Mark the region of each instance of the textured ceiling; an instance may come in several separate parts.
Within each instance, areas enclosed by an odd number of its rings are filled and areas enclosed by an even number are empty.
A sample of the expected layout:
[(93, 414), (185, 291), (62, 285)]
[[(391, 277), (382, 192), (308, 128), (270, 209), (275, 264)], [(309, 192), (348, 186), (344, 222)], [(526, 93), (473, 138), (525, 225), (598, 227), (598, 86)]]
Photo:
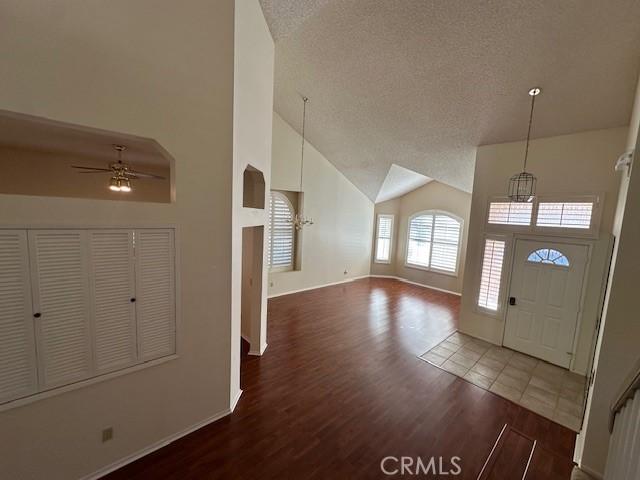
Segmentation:
[(399, 197), (409, 192), (430, 182), (432, 179), (416, 172), (394, 164), (392, 164), (376, 196), (375, 203), (380, 203), (395, 198)]
[[(537, 101), (533, 137), (541, 137), (628, 124), (640, 59), (640, 1), (636, 0), (403, 0), (260, 0), (276, 42), (275, 111), (300, 132), (302, 104), (300, 94), (310, 97), (306, 132), (309, 140), (371, 200), (375, 199), (392, 162), (468, 192), (472, 187), (474, 152), (477, 145), (520, 140), (526, 136), (529, 105), (528, 88), (538, 84), (544, 91)], [(514, 159), (514, 171), (519, 168), (520, 159)]]

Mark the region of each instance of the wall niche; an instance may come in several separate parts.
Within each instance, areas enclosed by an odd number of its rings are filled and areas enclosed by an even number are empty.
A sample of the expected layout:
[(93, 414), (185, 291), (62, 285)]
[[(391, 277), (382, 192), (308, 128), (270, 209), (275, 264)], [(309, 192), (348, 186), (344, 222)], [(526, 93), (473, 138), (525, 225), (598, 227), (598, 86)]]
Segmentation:
[(264, 209), (265, 207), (265, 180), (262, 172), (251, 165), (248, 164), (243, 174), (243, 207), (247, 208)]

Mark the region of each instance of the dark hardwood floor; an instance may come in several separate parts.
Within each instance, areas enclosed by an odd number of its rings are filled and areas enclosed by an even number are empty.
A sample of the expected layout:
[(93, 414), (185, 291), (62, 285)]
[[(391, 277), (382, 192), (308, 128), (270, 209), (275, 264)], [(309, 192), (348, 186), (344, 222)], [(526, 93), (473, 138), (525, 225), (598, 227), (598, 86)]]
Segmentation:
[[(451, 456), (459, 456), (462, 473), (458, 476), (421, 475), (417, 478), (477, 478), (505, 423), (510, 434), (498, 444), (482, 477), (509, 480), (515, 472), (525, 471), (522, 463), (533, 440), (538, 441), (527, 479), (568, 480), (575, 435), (569, 430), (416, 358), (456, 329), (460, 298), (389, 279), (364, 279), (349, 283), (276, 298), (269, 300), (269, 346), (263, 357), (243, 357), (241, 380), (243, 394), (234, 413), (179, 440), (109, 475), (110, 479), (358, 479), (389, 478), (380, 471), (380, 461), (387, 456), (420, 457), (426, 465), (432, 456), (442, 457), (446, 469)], [(387, 471), (400, 466), (390, 459)], [(395, 477), (416, 478), (399, 472)]]

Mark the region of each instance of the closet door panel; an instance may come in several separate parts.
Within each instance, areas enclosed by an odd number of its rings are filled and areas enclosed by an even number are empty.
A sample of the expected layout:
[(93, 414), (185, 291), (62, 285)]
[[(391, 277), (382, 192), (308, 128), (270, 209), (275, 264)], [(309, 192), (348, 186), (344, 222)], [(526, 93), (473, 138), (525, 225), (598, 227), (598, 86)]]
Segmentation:
[(82, 230), (29, 230), (29, 240), (31, 271), (34, 305), (34, 310), (41, 315), (35, 322), (36, 341), (39, 367), (39, 381), (41, 389), (47, 389), (71, 383), (88, 378), (93, 374), (92, 331), (90, 319), (90, 308), (87, 260), (87, 232)]
[(175, 295), (174, 232), (170, 229), (140, 229), (135, 231), (137, 316), (139, 351), (141, 359), (145, 361), (175, 353)]
[(28, 247), (26, 230), (0, 230), (0, 403), (32, 394), (37, 391), (37, 376), (32, 304), (29, 269)]
[(89, 230), (90, 268), (90, 282), (94, 321), (96, 370), (99, 374), (131, 366), (137, 362), (136, 343), (135, 296), (134, 275), (133, 231), (124, 229), (115, 230)]

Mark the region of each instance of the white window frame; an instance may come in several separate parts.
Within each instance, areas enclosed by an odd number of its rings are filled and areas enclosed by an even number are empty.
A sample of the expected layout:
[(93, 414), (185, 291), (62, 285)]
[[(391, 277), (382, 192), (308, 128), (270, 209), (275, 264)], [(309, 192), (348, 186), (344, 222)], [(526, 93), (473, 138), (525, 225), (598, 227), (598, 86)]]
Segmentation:
[[(553, 236), (582, 238), (598, 238), (601, 218), (604, 193), (597, 194), (586, 194), (582, 195), (566, 194), (545, 194), (535, 197), (532, 203), (532, 217), (529, 225), (520, 225), (498, 224), (489, 223), (490, 204), (493, 202), (509, 202), (508, 197), (495, 195), (489, 197), (486, 206), (484, 223), (486, 232), (491, 233), (534, 234)], [(538, 207), (540, 203), (546, 203), (548, 202), (592, 202), (593, 206), (591, 222), (591, 227), (587, 229), (580, 228), (558, 227), (537, 226)]]
[[(376, 220), (376, 233), (374, 249), (374, 263), (383, 264), (390, 264), (393, 256), (393, 250), (394, 244), (393, 240), (395, 224), (395, 214), (378, 214)], [(380, 225), (380, 220), (383, 218), (388, 218), (391, 222), (389, 242), (389, 258), (386, 260), (379, 259), (377, 256), (378, 248), (378, 243), (380, 239), (379, 233)]]
[[(441, 210), (423, 210), (410, 215), (407, 221), (407, 229), (405, 241), (404, 266), (408, 268), (423, 270), (445, 275), (457, 277), (459, 272), (461, 249), (464, 237), (464, 221), (461, 217), (449, 212)], [(435, 224), (435, 215), (447, 216), (458, 222), (460, 226), (460, 232), (458, 240), (455, 271), (452, 272), (431, 267), (431, 256), (434, 248), (430, 248), (429, 256), (429, 267), (409, 263), (408, 259), (410, 235), (410, 226), (413, 219), (422, 215), (433, 215)], [(433, 240), (433, 224), (432, 226), (432, 238)]]
[[(290, 265), (274, 267), (272, 265), (272, 249), (269, 245), (268, 253), (267, 264), (270, 273), (275, 273), (293, 271), (295, 266), (296, 240), (296, 233), (295, 228), (292, 223), (292, 236), (291, 259)], [(292, 215), (295, 215), (295, 210), (289, 198), (283, 193), (276, 190), (270, 190), (270, 196), (274, 195), (285, 201)], [(268, 233), (269, 237), (267, 241), (271, 243), (271, 234), (273, 226), (273, 217), (270, 210), (269, 212), (268, 225)], [(269, 204), (271, 204), (271, 198), (269, 198)]]
[(108, 230), (123, 229), (133, 230), (142, 229), (167, 229), (173, 231), (174, 262), (175, 316), (175, 353), (165, 356), (137, 363), (131, 366), (90, 377), (86, 379), (44, 390), (12, 400), (6, 401), (0, 405), (0, 412), (30, 404), (38, 401), (126, 375), (178, 359), (182, 355), (181, 342), (181, 325), (182, 321), (181, 314), (181, 268), (180, 227), (175, 224), (150, 224), (142, 226), (133, 224), (116, 224), (112, 225), (90, 224), (69, 225), (59, 224), (2, 224), (0, 229), (7, 230), (95, 230), (104, 229)]
[[(542, 195), (536, 198), (534, 208), (532, 223), (532, 228), (534, 232), (551, 236), (563, 236), (597, 238), (599, 234), (600, 225), (602, 213), (602, 201), (604, 197), (603, 193), (599, 194), (585, 195)], [(538, 226), (537, 222), (539, 203), (556, 203), (567, 203), (576, 202), (593, 204), (590, 227), (587, 229), (581, 228)]]
[[(514, 235), (485, 233), (482, 237), (481, 252), (479, 256), (474, 302), (475, 309), (477, 313), (495, 318), (502, 318), (504, 313), (506, 289), (510, 280), (512, 261), (511, 257), (512, 253), (512, 246), (514, 242)], [(484, 261), (484, 253), (487, 240), (503, 241), (505, 245), (503, 256), (503, 260), (499, 286), (498, 301), (497, 310), (492, 310), (478, 304), (482, 278), (482, 272)]]

